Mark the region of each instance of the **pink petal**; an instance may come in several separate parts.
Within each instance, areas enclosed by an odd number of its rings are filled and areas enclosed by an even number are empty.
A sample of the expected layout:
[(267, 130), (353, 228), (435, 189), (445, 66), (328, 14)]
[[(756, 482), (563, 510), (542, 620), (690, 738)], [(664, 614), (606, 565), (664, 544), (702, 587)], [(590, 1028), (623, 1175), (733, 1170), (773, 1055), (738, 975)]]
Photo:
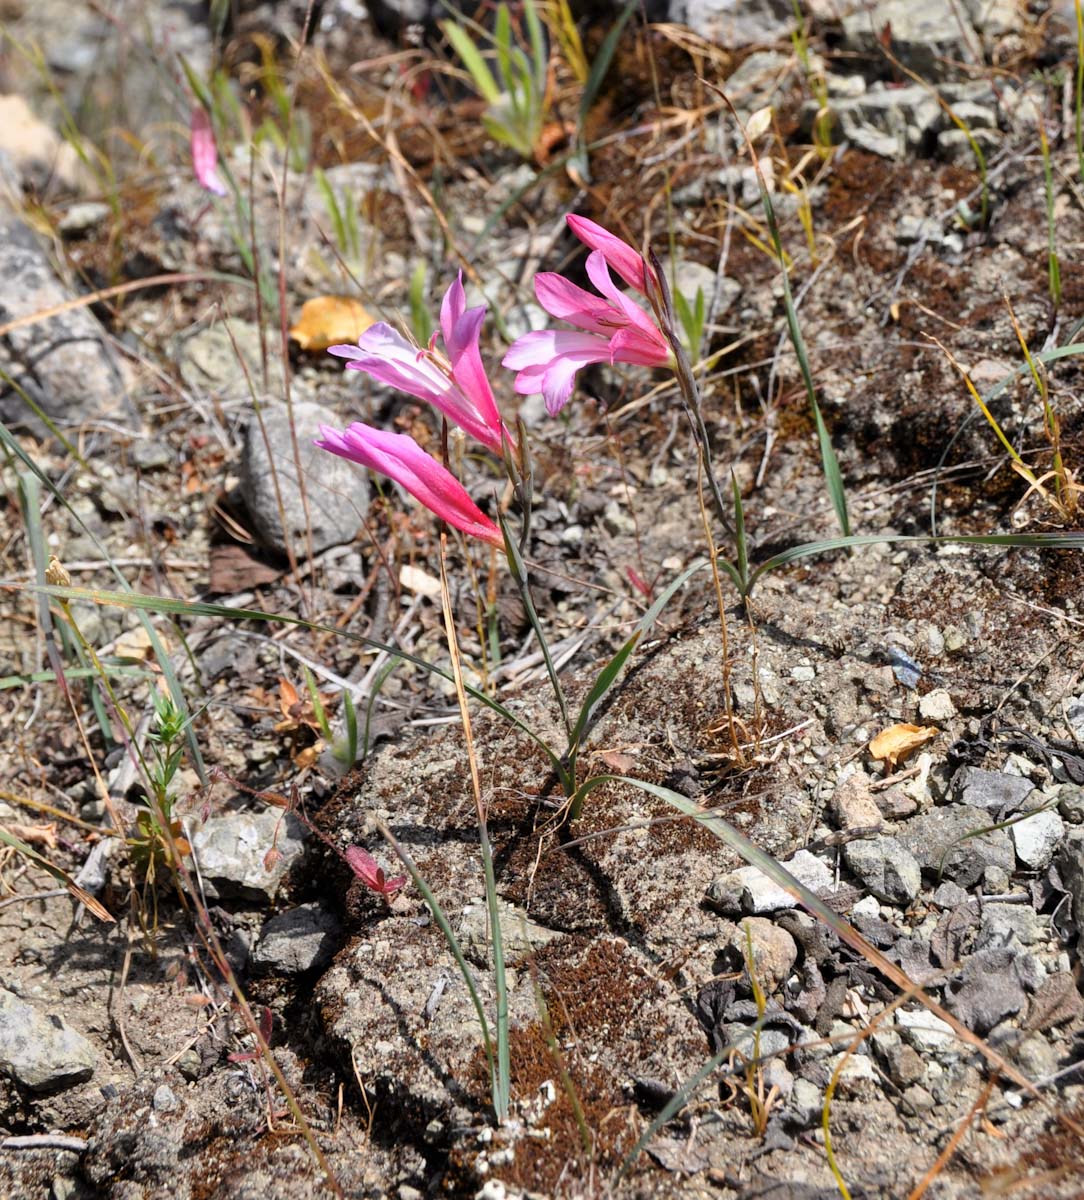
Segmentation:
[(579, 240), (593, 250), (600, 251), (614, 271), (629, 285), (641, 293), (645, 293), (645, 271), (642, 257), (632, 246), (589, 219), (569, 213), (566, 217), (567, 223)]
[(219, 196), (224, 196), (228, 193), (217, 173), (218, 154), (212, 126), (208, 114), (202, 106), (196, 105), (191, 109), (190, 126), (190, 149), (194, 173), (199, 184), (205, 189)]
[(445, 343), (451, 355), (455, 327), (466, 309), (465, 293), (462, 281), (462, 270), (449, 287), (442, 300), (440, 315), (440, 322), (441, 330)]
[(536, 297), (545, 311), (558, 319), (564, 320), (595, 333), (606, 333), (612, 324), (613, 312), (610, 305), (556, 273), (544, 272), (536, 275), (534, 280)]
[(593, 356), (584, 361), (605, 361), (609, 357), (605, 341), (596, 334), (546, 329), (522, 335), (509, 349), (502, 360), (502, 365), (514, 370), (520, 370), (548, 362), (559, 355), (581, 353)]
[(617, 332), (610, 341), (610, 349), (611, 361), (648, 366), (665, 366), (672, 365), (672, 350), (657, 330), (653, 330), (654, 336), (645, 335), (642, 331), (630, 328)]
[(464, 533), (503, 548), (504, 540), (499, 528), (475, 505), (462, 485), (450, 472), (428, 454), (408, 435), (379, 430), (360, 423), (355, 423), (342, 432), (326, 426), (320, 426), (321, 437), (315, 444), (334, 453), (357, 462), (394, 480), (436, 515)]
[(575, 377), (578, 370), (585, 364), (567, 356), (554, 359), (543, 376), (541, 389), (547, 411), (552, 416), (557, 415), (567, 402), (571, 395), (575, 385)]
[(602, 295), (606, 296), (620, 315), (614, 314), (615, 318), (612, 324), (626, 324), (636, 328), (648, 339), (653, 339), (667, 345), (665, 339), (654, 320), (616, 286), (610, 276), (607, 264), (601, 252), (596, 251), (587, 256), (586, 269), (589, 278)]

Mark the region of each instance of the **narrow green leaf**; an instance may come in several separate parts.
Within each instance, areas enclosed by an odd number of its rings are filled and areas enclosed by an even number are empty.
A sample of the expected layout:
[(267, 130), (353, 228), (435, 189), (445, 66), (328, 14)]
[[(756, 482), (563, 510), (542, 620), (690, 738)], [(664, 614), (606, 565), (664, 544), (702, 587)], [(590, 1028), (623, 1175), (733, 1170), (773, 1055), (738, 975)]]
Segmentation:
[(748, 546), (744, 518), (744, 509), (740, 487), (732, 469), (731, 478), (735, 517), (735, 526), (734, 533), (737, 562), (736, 567), (740, 593), (744, 600), (750, 589)]
[(505, 543), (506, 555), (513, 578), (517, 585), (528, 620), (537, 638), (552, 688), (560, 710), (564, 728), (571, 741), (572, 736), (566, 698), (551, 656), (544, 629), (535, 609), (525, 566), (518, 547), (511, 535), (505, 516), (500, 513), (499, 522)]
[[(295, 626), (329, 634), (399, 658), (435, 676), (453, 681), (452, 673), (404, 650), (331, 625), (311, 621), (285, 613), (274, 614), (252, 609), (234, 608), (202, 601), (188, 601), (139, 593), (20, 584), (6, 587), (110, 606), (193, 617), (200, 616), (212, 617), (230, 622), (248, 620)], [(466, 693), (501, 716), (533, 741), (546, 755), (555, 771), (561, 769), (560, 759), (544, 741), (518, 716), (499, 702), (464, 682)]]
[(373, 824), (403, 865), (421, 895), (456, 962), (469, 994), (481, 1028), (484, 1049), (489, 1069), (495, 1108), (500, 1116), (500, 1085), (488, 1023), (474, 977), (452, 928), (438, 901), (420, 873), (410, 854), (400, 845), (385, 822), (379, 819)]
[(753, 570), (748, 583), (749, 595), (760, 577), (792, 562), (833, 550), (867, 545), (916, 543), (1024, 547), (1047, 549), (1084, 549), (1084, 532), (1045, 534), (935, 535), (855, 535), (804, 544), (784, 551), (763, 562)]
[(585, 141), (586, 122), (607, 74), (626, 24), (640, 5), (640, 0), (627, 0), (604, 39), (594, 60), (582, 95), (577, 117), (576, 154), (577, 163), (585, 180), (589, 180), (587, 151)]
[(501, 102), (501, 91), (493, 75), (481, 54), (468, 34), (452, 20), (439, 21), (440, 28), (465, 66), (479, 92), (488, 103), (495, 105)]

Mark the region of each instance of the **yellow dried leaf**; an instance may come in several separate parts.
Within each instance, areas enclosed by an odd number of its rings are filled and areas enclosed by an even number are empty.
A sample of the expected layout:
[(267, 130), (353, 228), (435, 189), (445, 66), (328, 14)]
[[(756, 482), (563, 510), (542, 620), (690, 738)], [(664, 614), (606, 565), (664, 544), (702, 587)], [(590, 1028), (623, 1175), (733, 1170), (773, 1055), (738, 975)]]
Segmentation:
[(340, 296), (320, 296), (306, 301), (303, 305), (297, 322), (289, 331), (290, 337), (297, 342), (302, 350), (313, 353), (325, 351), (332, 345), (355, 343), (361, 335), (375, 320), (355, 298)]
[(940, 731), (937, 727), (928, 726), (924, 727), (906, 723), (898, 723), (877, 734), (869, 743), (869, 750), (873, 758), (885, 762), (893, 769), (912, 752), (938, 735)]

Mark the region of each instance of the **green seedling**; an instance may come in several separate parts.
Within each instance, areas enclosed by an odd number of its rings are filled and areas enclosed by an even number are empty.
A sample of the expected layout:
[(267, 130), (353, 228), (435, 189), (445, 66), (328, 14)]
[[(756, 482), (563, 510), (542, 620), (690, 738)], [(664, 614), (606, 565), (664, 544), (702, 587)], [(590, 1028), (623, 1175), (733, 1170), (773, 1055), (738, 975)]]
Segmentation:
[(694, 301), (691, 305), (685, 296), (675, 288), (673, 296), (675, 310), (682, 327), (685, 344), (694, 367), (699, 362), (706, 317), (706, 302), (702, 287), (698, 287)]
[(792, 44), (806, 77), (807, 83), (818, 106), (812, 129), (814, 143), (820, 156), (825, 159), (830, 156), (832, 148), (832, 117), (824, 72), (813, 64), (809, 48), (809, 25), (798, 0), (791, 0), (796, 25), (791, 34)]
[[(549, 106), (549, 58), (543, 26), (533, 0), (524, 0), (523, 9), (526, 28), (526, 50), (514, 37), (509, 9), (506, 4), (498, 4), (493, 35), (457, 11), (454, 19), (440, 22), (440, 28), (466, 69), (477, 92), (488, 104), (482, 120), (487, 133), (496, 141), (528, 160), (536, 155)], [(496, 75), (469, 32), (469, 27), (480, 41), (491, 44)]]

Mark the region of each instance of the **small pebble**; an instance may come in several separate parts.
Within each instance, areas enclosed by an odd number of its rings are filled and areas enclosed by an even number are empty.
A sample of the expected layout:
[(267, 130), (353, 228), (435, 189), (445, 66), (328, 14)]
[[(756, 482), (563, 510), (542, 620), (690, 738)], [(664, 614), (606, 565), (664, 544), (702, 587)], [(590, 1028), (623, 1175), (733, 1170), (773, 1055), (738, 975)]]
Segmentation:
[(1059, 814), (1068, 822), (1075, 824), (1084, 824), (1084, 787), (1073, 785), (1064, 785), (1059, 789), (1058, 810)]
[(890, 1049), (887, 1055), (887, 1067), (890, 1077), (903, 1089), (924, 1079), (927, 1065), (913, 1047), (904, 1043), (900, 1044)]
[(918, 706), (920, 718), (927, 721), (948, 721), (956, 716), (956, 710), (950, 695), (946, 689), (939, 688), (932, 691), (920, 698)]
[(902, 1097), (903, 1110), (911, 1115), (918, 1115), (930, 1111), (935, 1105), (934, 1097), (921, 1085), (915, 1084), (905, 1090)]
[(161, 1084), (156, 1089), (153, 1096), (152, 1104), (155, 1111), (163, 1113), (174, 1112), (179, 1106), (179, 1102), (172, 1090), (167, 1084)]
[(870, 790), (870, 780), (862, 771), (846, 778), (835, 790), (829, 803), (830, 812), (838, 827), (843, 830), (867, 828), (879, 828), (883, 823), (883, 816)]

